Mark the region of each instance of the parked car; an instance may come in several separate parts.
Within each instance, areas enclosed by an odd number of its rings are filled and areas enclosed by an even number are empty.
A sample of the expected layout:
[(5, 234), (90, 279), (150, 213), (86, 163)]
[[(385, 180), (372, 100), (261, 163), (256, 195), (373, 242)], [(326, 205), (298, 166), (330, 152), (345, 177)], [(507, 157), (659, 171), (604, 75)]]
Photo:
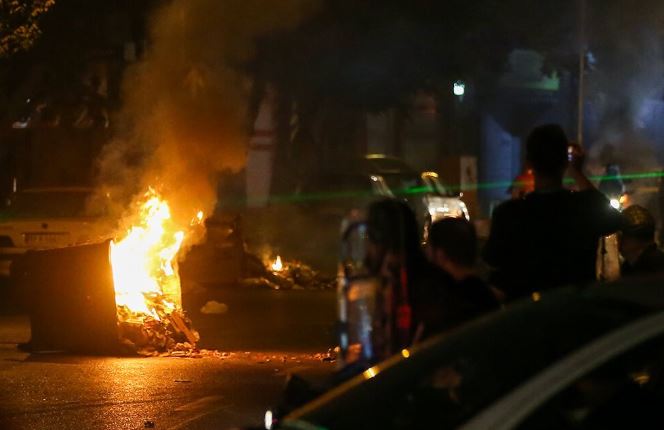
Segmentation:
[(77, 187), (60, 187), (56, 188), (40, 188), (24, 189), (13, 194), (2, 212), (0, 220), (0, 277), (9, 277), (12, 260), (31, 249), (46, 249), (70, 246), (103, 239), (110, 237), (111, 227), (109, 220), (105, 218), (107, 207), (105, 200), (97, 197), (91, 188)]
[(470, 221), (470, 216), (466, 204), (463, 202), (461, 193), (455, 193), (451, 191), (440, 181), (439, 176), (436, 172), (427, 171), (421, 174), (422, 181), (426, 190), (423, 197), (425, 201), (427, 208), (433, 222), (446, 217), (463, 217)]
[(467, 207), (461, 198), (461, 194), (452, 191), (442, 183), (438, 174), (432, 171), (418, 172), (400, 159), (383, 155), (374, 154), (365, 156), (367, 169), (382, 178), (390, 191), (390, 195), (406, 199), (418, 216), (418, 220), (423, 227), (425, 236), (431, 223), (446, 217), (464, 217), (470, 221), (470, 217)]
[(664, 373), (664, 297), (661, 279), (587, 288), (566, 288), (534, 294), (532, 298), (433, 339), (382, 362), (286, 416), (281, 422), (274, 422), (270, 411), (266, 414), (265, 427), (284, 429), (364, 429), (459, 428), (467, 430), (532, 429), (664, 428)]
[(421, 225), (427, 230), (431, 222), (449, 216), (470, 218), (467, 208), (459, 193), (452, 192), (442, 184), (437, 172), (418, 172), (402, 160), (397, 158), (379, 154), (371, 154), (363, 157), (341, 160), (337, 163), (331, 163), (331, 169), (319, 172), (304, 188), (302, 195), (319, 206), (328, 208), (328, 212), (334, 212), (338, 215), (344, 216), (354, 209), (363, 209), (373, 200), (383, 197), (405, 198), (413, 209)]
[[(337, 272), (339, 241), (341, 234), (348, 225), (363, 218), (365, 209), (374, 201), (385, 198), (399, 198), (407, 200), (414, 211), (425, 239), (432, 218), (431, 213), (435, 215), (441, 214), (446, 210), (448, 215), (457, 216), (463, 212), (465, 205), (458, 194), (449, 193), (443, 186), (438, 178), (434, 178), (436, 182), (427, 184), (422, 174), (398, 158), (374, 154), (361, 157), (349, 157), (330, 160), (324, 167), (307, 176), (297, 188), (297, 192), (279, 203), (289, 203), (297, 212), (300, 227), (309, 232), (315, 232), (316, 240), (303, 244), (298, 242), (297, 249), (307, 256), (305, 261), (311, 262), (319, 269), (330, 276)], [(433, 175), (424, 175), (427, 179)]]

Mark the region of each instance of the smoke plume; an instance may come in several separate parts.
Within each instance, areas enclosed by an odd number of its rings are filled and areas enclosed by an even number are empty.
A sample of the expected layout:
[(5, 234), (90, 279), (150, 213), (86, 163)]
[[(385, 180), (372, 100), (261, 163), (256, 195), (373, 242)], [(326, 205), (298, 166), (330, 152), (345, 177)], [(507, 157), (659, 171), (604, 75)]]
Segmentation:
[(314, 7), (311, 0), (283, 0), (266, 2), (261, 0), (174, 0), (157, 10), (151, 20), (148, 46), (144, 59), (127, 70), (123, 85), (123, 107), (116, 121), (119, 127), (116, 139), (106, 146), (99, 161), (100, 182), (122, 209), (131, 198), (144, 193), (149, 186), (157, 189), (169, 202), (175, 220), (184, 226), (199, 209), (211, 214), (217, 198), (217, 175), (224, 169), (236, 170), (244, 166), (247, 135), (247, 107), (251, 83), (241, 68), (253, 58), (255, 41), (260, 36), (294, 25)]
[(657, 1), (630, 2), (623, 0), (597, 0), (591, 3), (591, 13), (589, 25), (589, 48), (596, 65), (588, 76), (587, 86), (589, 98), (599, 118), (599, 141), (593, 145), (592, 158), (597, 165), (618, 162), (625, 171), (649, 170), (657, 166), (653, 145), (644, 132), (642, 119), (651, 105), (650, 101), (660, 98), (664, 90), (664, 59), (662, 47), (662, 24), (664, 20), (664, 3)]

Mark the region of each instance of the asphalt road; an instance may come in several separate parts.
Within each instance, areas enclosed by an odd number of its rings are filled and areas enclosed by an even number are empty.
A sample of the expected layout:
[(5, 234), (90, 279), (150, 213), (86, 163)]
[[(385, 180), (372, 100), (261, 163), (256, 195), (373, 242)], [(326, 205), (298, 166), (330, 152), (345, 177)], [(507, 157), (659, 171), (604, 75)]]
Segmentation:
[[(334, 293), (315, 291), (281, 291), (196, 288), (185, 295), (184, 304), (201, 336), (200, 347), (224, 352), (219, 355), (209, 354), (201, 358), (87, 357), (58, 354), (28, 354), (17, 350), (17, 344), (30, 339), (29, 320), (7, 299), (2, 300), (0, 322), (0, 429), (133, 429), (147, 428), (168, 429), (211, 429), (262, 424), (263, 411), (276, 403), (289, 371), (320, 378), (334, 369), (334, 363), (322, 360), (321, 356), (333, 343)], [(202, 314), (199, 309), (210, 299), (225, 304), (222, 314)]]

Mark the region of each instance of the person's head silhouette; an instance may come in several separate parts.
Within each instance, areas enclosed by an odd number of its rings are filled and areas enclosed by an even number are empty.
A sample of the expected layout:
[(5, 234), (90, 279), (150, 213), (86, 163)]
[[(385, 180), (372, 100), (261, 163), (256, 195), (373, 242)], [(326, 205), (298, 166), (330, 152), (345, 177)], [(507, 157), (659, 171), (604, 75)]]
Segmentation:
[(569, 142), (563, 128), (556, 124), (549, 124), (539, 126), (533, 129), (529, 135), (526, 142), (526, 158), (535, 175), (536, 188), (541, 188), (543, 185), (548, 187), (553, 186), (562, 186), (562, 180), (568, 164), (568, 150)]

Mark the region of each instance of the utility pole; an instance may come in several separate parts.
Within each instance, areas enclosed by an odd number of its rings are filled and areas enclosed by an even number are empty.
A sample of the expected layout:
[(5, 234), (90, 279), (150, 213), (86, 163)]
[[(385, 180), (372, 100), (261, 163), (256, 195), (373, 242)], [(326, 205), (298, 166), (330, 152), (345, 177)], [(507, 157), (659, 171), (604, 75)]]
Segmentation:
[(579, 0), (578, 21), (578, 79), (577, 120), (577, 144), (583, 147), (584, 110), (585, 73), (586, 39), (586, 0)]

